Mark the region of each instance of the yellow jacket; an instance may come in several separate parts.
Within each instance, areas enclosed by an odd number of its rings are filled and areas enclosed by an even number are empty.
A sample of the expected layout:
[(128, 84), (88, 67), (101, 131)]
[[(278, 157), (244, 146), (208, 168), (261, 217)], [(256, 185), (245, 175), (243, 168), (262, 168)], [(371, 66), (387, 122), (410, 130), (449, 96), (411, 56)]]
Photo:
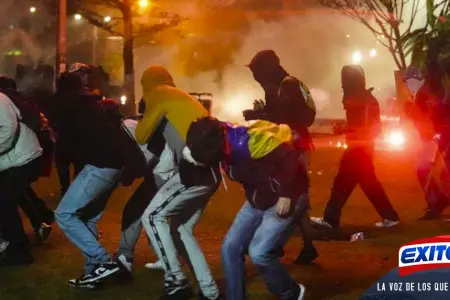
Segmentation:
[[(160, 66), (150, 66), (143, 74), (141, 82), (145, 104), (145, 112), (136, 129), (136, 140), (141, 144), (147, 143), (162, 120), (166, 119), (167, 121), (177, 132), (182, 141), (186, 141), (187, 132), (191, 123), (201, 117), (207, 116), (208, 112), (197, 100), (187, 93), (176, 87), (171, 76), (165, 68)], [(166, 142), (170, 143), (165, 134)]]

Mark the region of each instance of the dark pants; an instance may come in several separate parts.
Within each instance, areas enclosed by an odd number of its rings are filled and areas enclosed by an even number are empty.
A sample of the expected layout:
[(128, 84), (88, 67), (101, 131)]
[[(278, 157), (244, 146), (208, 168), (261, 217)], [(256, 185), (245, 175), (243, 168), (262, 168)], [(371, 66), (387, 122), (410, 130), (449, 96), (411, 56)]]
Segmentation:
[(331, 191), (331, 198), (327, 205), (324, 214), (324, 220), (335, 228), (339, 228), (342, 209), (350, 196), (355, 187), (359, 184), (361, 188), (380, 216), (384, 219), (393, 220), (398, 220), (398, 216), (391, 204), (385, 191), (376, 176), (373, 161), (373, 148), (357, 147), (346, 149), (341, 159), (339, 169)]
[[(71, 182), (70, 171), (70, 165), (73, 163), (70, 158), (68, 154), (65, 152), (60, 143), (57, 142), (55, 148), (55, 164), (57, 171), (60, 184), (61, 193), (63, 194), (67, 191), (69, 187)], [(74, 179), (79, 173), (83, 167), (78, 165), (74, 163)]]
[(31, 225), (33, 226), (34, 230), (38, 230), (43, 223), (51, 224), (53, 221), (53, 212), (48, 208), (43, 200), (39, 198), (30, 186), (26, 191), (24, 195), (19, 199), (19, 206), (24, 212), (27, 216), (30, 221)]
[(26, 259), (30, 257), (29, 250), (29, 242), (24, 230), (21, 218), (19, 214), (18, 207), (20, 200), (24, 193), (30, 186), (33, 181), (38, 177), (40, 169), (40, 159), (37, 159), (23, 166), (13, 168), (0, 172), (0, 226), (2, 233), (2, 238), (10, 242), (10, 244), (7, 250), (7, 258), (17, 260)]

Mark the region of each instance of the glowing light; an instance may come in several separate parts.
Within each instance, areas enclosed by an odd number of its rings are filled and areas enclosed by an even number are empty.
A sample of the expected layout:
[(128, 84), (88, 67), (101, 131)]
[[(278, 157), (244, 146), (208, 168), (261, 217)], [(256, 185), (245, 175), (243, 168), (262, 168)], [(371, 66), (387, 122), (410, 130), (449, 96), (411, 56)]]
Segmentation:
[(346, 145), (345, 143), (343, 146), (344, 149), (347, 149), (348, 147), (347, 143)]
[(372, 58), (377, 56), (377, 50), (375, 49), (371, 49), (369, 54)]
[(29, 11), (32, 13), (35, 13), (37, 9), (35, 8), (37, 7), (30, 7)]
[(357, 51), (358, 52), (354, 52), (352, 55), (352, 62), (355, 64), (357, 64), (361, 62), (362, 60), (362, 56), (361, 52)]
[(75, 14), (74, 17), (74, 19), (78, 21), (82, 19), (82, 16), (79, 14)]
[(104, 18), (104, 22), (107, 23), (108, 23), (113, 19), (109, 16), (105, 16)]
[(346, 37), (347, 39), (351, 37), (350, 34), (347, 34)]
[(397, 147), (405, 145), (406, 139), (403, 132), (399, 130), (394, 130), (387, 134), (386, 139), (387, 143), (391, 146)]
[(149, 1), (147, 0), (139, 0), (138, 4), (140, 8), (144, 9), (148, 7), (149, 5)]
[(338, 147), (336, 148), (341, 148), (342, 147), (342, 143), (340, 142), (338, 142), (336, 146)]
[(127, 101), (127, 97), (124, 95), (123, 95), (120, 97), (120, 101), (122, 105), (125, 105)]

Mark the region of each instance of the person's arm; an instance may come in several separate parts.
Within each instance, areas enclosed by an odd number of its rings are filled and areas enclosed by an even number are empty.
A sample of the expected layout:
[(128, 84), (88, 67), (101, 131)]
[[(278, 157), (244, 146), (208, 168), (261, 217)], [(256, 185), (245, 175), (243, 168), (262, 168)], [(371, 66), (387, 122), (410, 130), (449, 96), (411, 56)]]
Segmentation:
[(159, 105), (150, 106), (149, 103), (146, 103), (146, 108), (143, 117), (139, 122), (136, 129), (136, 139), (139, 144), (146, 144), (158, 127), (165, 114), (163, 107)]
[(382, 129), (380, 114), (380, 108), (378, 103), (379, 102), (375, 100), (369, 104), (368, 113), (368, 123), (367, 130), (369, 133), (371, 137), (376, 137), (381, 133)]
[(6, 151), (10, 149), (14, 146), (13, 143), (15, 142), (16, 132), (18, 129), (19, 124), (18, 123), (18, 118), (11, 104), (9, 99), (4, 95), (0, 93), (0, 153)]

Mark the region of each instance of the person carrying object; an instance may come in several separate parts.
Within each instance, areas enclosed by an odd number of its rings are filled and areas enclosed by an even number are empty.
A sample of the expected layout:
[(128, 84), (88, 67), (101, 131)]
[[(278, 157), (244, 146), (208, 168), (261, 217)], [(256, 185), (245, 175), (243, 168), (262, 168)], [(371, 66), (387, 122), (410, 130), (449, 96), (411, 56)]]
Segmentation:
[[(159, 126), (163, 126), (163, 135), (166, 143), (175, 156), (175, 162), (178, 170), (162, 185), (145, 210), (142, 217), (142, 222), (157, 257), (163, 263), (165, 274), (164, 293), (160, 299), (189, 299), (192, 295), (186, 275), (183, 273), (175, 244), (183, 245), (184, 250), (181, 254), (190, 264), (200, 287), (199, 299), (222, 299), (205, 258), (193, 234), (194, 227), (201, 216), (209, 199), (215, 192), (219, 186), (221, 177), (218, 165), (207, 168), (191, 165), (186, 160), (183, 155), (188, 128), (197, 119), (207, 115), (206, 109), (194, 98), (187, 93), (176, 87), (172, 77), (164, 67), (158, 66), (152, 66), (143, 72), (141, 82), (146, 108), (142, 119), (136, 129), (136, 140), (141, 144), (147, 144)], [(181, 178), (180, 169), (186, 169), (189, 174), (188, 178)]]

